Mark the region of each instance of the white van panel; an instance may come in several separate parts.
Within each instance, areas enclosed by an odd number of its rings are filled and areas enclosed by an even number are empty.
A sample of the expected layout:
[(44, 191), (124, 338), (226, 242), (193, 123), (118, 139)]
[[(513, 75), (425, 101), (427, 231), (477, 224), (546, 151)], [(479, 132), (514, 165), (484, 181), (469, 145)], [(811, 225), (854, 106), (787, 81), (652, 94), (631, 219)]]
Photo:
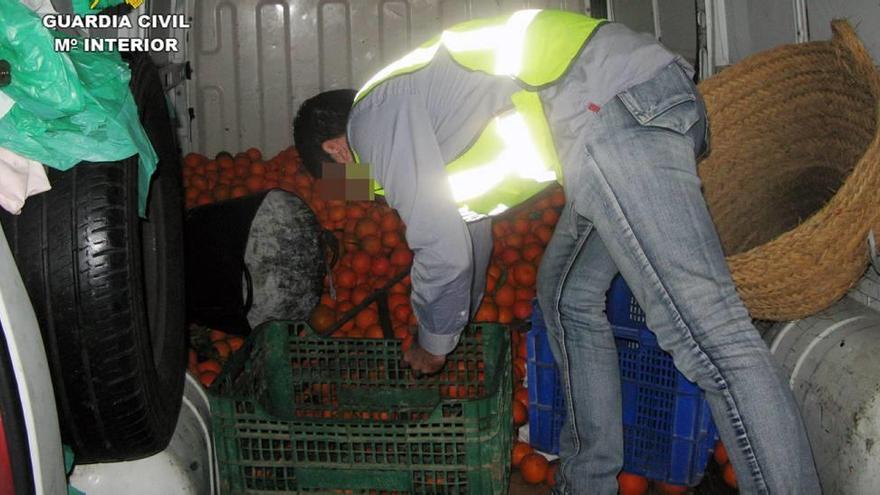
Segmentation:
[(805, 0), (807, 5), (810, 35), (811, 39), (831, 39), (830, 23), (832, 19), (845, 18), (852, 24), (860, 38), (874, 59), (875, 63), (880, 64), (880, 1), (874, 0)]
[(234, 2), (229, 0), (199, 0), (194, 7), (190, 58), (194, 72), (189, 94), (194, 113), (191, 149), (211, 155), (223, 150), (234, 152), (255, 146), (270, 156), (292, 144), (292, 121), (301, 102), (323, 90), (348, 87), (357, 88), (383, 66), (435, 35), (440, 29), (460, 21), (522, 8), (555, 8), (588, 13), (587, 0), (247, 0)]

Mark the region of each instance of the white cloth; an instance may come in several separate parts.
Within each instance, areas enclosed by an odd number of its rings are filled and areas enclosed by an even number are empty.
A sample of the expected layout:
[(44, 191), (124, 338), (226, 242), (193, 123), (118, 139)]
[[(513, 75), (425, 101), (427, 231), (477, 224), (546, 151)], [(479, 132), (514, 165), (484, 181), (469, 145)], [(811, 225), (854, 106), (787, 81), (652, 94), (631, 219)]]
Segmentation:
[(15, 103), (15, 101), (1, 90), (0, 91), (0, 118), (3, 118), (6, 114), (12, 107)]
[(19, 214), (27, 197), (46, 191), (51, 188), (43, 166), (38, 162), (21, 156), (0, 146), (0, 206), (13, 214)]

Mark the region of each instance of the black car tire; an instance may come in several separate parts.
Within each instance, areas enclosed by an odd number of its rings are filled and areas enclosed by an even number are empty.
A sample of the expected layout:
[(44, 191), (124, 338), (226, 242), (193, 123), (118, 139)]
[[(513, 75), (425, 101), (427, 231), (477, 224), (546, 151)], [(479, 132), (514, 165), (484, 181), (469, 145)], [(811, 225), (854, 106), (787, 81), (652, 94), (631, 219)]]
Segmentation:
[(172, 435), (180, 409), (186, 361), (186, 350), (180, 163), (159, 74), (147, 55), (127, 57), (132, 70), (131, 89), (144, 127), (160, 160), (151, 183), (146, 220), (138, 216), (138, 156), (115, 163), (81, 163), (67, 171), (48, 170), (52, 190), (29, 199), (19, 217), (5, 214), (0, 217), (40, 324), (54, 385), (63, 439), (72, 446), (78, 463), (101, 462), (137, 459), (165, 449)]

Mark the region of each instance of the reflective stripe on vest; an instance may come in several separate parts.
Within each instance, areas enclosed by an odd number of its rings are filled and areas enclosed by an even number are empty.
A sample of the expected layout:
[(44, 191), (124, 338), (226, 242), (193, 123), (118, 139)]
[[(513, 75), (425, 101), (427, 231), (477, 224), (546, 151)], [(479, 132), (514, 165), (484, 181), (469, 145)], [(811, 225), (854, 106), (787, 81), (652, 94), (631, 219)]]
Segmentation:
[(387, 79), (414, 72), (428, 65), (442, 45), (453, 59), (465, 68), (490, 74), (515, 78), (525, 89), (512, 95), (512, 108), (489, 122), (474, 143), (457, 158), (447, 165), (453, 195), (465, 220), (471, 220), (487, 215), (495, 215), (527, 199), (545, 187), (549, 181), (562, 179), (561, 169), (547, 121), (536, 90), (558, 80), (567, 70), (595, 29), (605, 21), (570, 12), (549, 10), (524, 10), (489, 19), (468, 21), (454, 26), (383, 69), (369, 80), (356, 96), (355, 105), (374, 88)]

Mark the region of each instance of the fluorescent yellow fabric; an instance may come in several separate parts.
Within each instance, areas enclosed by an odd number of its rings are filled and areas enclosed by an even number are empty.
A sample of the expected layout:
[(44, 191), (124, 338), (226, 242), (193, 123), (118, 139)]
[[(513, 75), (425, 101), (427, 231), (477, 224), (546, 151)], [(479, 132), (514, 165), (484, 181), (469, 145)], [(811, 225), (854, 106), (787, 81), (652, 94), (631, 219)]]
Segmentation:
[[(605, 21), (570, 12), (547, 10), (522, 10), (507, 15), (465, 22), (452, 27), (385, 68), (368, 81), (355, 98), (355, 105), (374, 88), (387, 79), (416, 71), (428, 65), (442, 45), (457, 63), (468, 69), (517, 79), (524, 89), (514, 94), (510, 111), (488, 122), (478, 139), (462, 155), (447, 165), (453, 195), (465, 218), (497, 214), (527, 199), (545, 187), (548, 182), (562, 179), (561, 169), (553, 141), (537, 90), (556, 81), (563, 76), (595, 29)], [(375, 193), (383, 194), (380, 187)]]

